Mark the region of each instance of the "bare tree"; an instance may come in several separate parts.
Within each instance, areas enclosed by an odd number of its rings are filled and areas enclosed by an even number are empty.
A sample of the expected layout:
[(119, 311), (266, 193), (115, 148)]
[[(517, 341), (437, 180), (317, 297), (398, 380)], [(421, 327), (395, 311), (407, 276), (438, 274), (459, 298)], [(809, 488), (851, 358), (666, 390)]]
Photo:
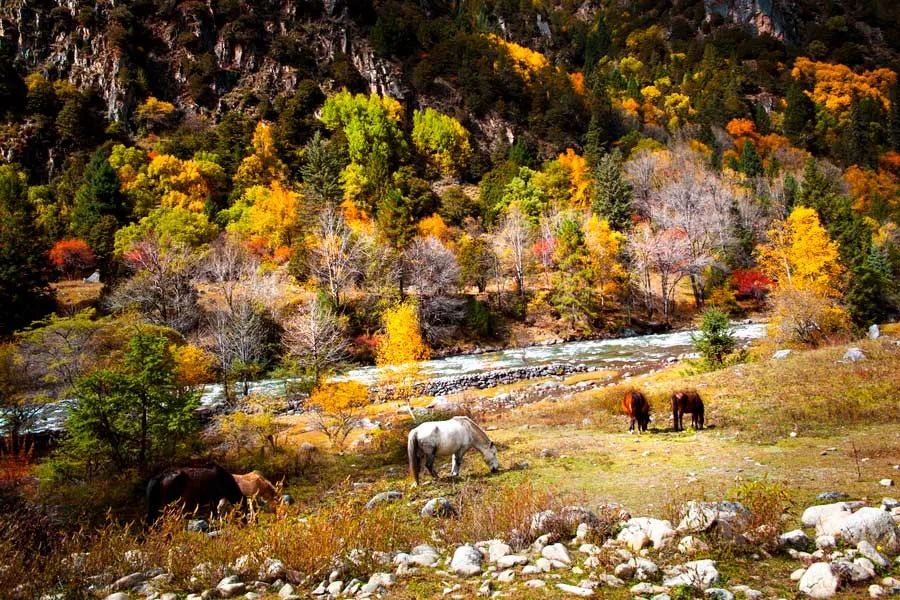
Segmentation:
[(201, 266), (202, 276), (214, 286), (220, 292), (228, 307), (233, 307), (237, 290), (258, 271), (260, 260), (255, 255), (251, 254), (239, 240), (227, 233), (223, 233), (210, 248), (204, 257)]
[(362, 246), (359, 240), (347, 226), (337, 209), (325, 209), (321, 215), (315, 235), (316, 243), (310, 252), (309, 261), (310, 270), (320, 286), (326, 290), (336, 307), (340, 308), (343, 295), (356, 281), (361, 274), (362, 256)]
[(520, 297), (524, 297), (524, 282), (529, 261), (530, 248), (532, 241), (532, 226), (517, 204), (511, 204), (494, 237), (495, 250), (505, 271), (513, 276), (516, 284), (517, 293)]
[(690, 255), (687, 264), (681, 266), (690, 278), (695, 301), (698, 307), (703, 305), (703, 270), (713, 262), (716, 251), (727, 247), (732, 241), (734, 193), (730, 185), (706, 167), (701, 159), (687, 145), (679, 144), (669, 151), (669, 160), (660, 174), (661, 185), (639, 196), (639, 210), (650, 219), (655, 231), (676, 230), (686, 238)]
[(624, 164), (625, 175), (632, 187), (635, 205), (644, 217), (652, 220), (652, 215), (644, 212), (653, 208), (648, 202), (650, 196), (656, 187), (657, 183), (657, 173), (660, 163), (659, 153), (648, 150), (642, 150)]
[(282, 340), (289, 353), (300, 360), (313, 377), (314, 383), (318, 384), (321, 376), (342, 362), (346, 357), (347, 341), (343, 327), (334, 311), (313, 298), (308, 301), (286, 324)]
[(413, 285), (419, 297), (418, 308), (424, 334), (430, 343), (435, 342), (445, 330), (456, 326), (462, 319), (464, 301), (454, 295), (458, 292), (460, 277), (460, 270), (455, 254), (437, 238), (431, 236), (424, 238), (416, 237), (404, 253), (404, 268), (407, 273), (405, 279)]
[(667, 323), (671, 319), (674, 305), (674, 297), (677, 286), (684, 276), (690, 272), (691, 254), (690, 242), (685, 232), (678, 229), (667, 229), (655, 231), (648, 225), (644, 224), (636, 229), (629, 241), (629, 248), (633, 263), (638, 270), (638, 275), (648, 312), (652, 316), (653, 304), (651, 282), (651, 273), (655, 272), (659, 277), (660, 293), (664, 318)]
[(262, 306), (248, 298), (241, 296), (234, 301), (233, 307), (211, 311), (207, 318), (207, 346), (216, 357), (222, 371), (226, 398), (230, 401), (228, 385), (230, 377), (235, 377), (242, 387), (242, 394), (245, 398), (249, 393), (249, 382), (260, 370), (261, 364), (267, 355), (267, 342), (270, 336), (271, 324)]
[(109, 300), (110, 307), (117, 310), (136, 308), (149, 322), (170, 327), (184, 333), (193, 329), (198, 323), (197, 291), (193, 281), (197, 261), (185, 245), (163, 245), (155, 235), (151, 235), (133, 246), (124, 258), (124, 263), (135, 274), (114, 291)]
[(0, 432), (2, 436), (0, 440), (7, 439), (9, 444), (7, 449), (15, 458), (22, 449), (22, 438), (37, 425), (47, 407), (45, 403), (34, 397), (34, 390), (40, 385), (35, 370), (12, 343), (0, 344)]

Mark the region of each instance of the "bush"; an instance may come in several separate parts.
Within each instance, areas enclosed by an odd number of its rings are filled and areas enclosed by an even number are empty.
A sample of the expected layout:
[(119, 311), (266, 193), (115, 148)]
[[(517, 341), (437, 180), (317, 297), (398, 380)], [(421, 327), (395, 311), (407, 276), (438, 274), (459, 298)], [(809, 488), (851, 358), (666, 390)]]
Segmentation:
[(706, 310), (703, 314), (699, 335), (693, 336), (692, 341), (695, 348), (703, 357), (706, 362), (712, 366), (720, 366), (724, 364), (725, 357), (734, 350), (736, 343), (731, 327), (729, 317), (724, 313), (716, 309), (712, 308)]

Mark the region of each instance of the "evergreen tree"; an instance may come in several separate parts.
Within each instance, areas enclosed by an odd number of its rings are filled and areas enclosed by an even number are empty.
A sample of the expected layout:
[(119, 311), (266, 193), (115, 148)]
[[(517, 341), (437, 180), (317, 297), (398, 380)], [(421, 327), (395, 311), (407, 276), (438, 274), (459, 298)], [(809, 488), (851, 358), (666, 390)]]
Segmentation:
[(608, 220), (611, 226), (618, 231), (624, 231), (630, 227), (632, 211), (632, 189), (630, 185), (625, 179), (622, 172), (621, 156), (617, 151), (602, 156), (594, 173), (594, 184), (592, 192), (592, 206), (593, 212)]
[(722, 366), (727, 355), (733, 351), (736, 346), (736, 342), (728, 315), (716, 309), (712, 308), (704, 311), (699, 334), (692, 337), (692, 342), (696, 350), (701, 354), (708, 365), (714, 368)]
[(304, 148), (302, 165), (300, 170), (303, 181), (304, 190), (312, 199), (321, 201), (330, 205), (335, 205), (339, 203), (343, 195), (343, 185), (341, 181), (341, 171), (346, 166), (347, 158), (341, 147), (333, 141), (326, 140), (317, 131)]
[(814, 126), (815, 112), (815, 105), (796, 82), (792, 82), (788, 88), (786, 96), (787, 106), (784, 114), (783, 125), (784, 133), (792, 142), (801, 146), (805, 146), (807, 142), (807, 136)]
[(140, 333), (130, 339), (121, 365), (99, 370), (80, 379), (75, 386), (78, 403), (74, 405), (66, 424), (69, 435), (64, 445), (76, 456), (108, 460), (119, 468), (137, 467), (144, 472), (163, 456), (171, 456), (196, 428), (197, 393), (181, 391), (176, 385), (176, 365), (167, 337)]
[(747, 140), (744, 143), (738, 167), (738, 169), (749, 177), (757, 177), (763, 173), (763, 167), (761, 159), (753, 142)]
[(887, 129), (886, 135), (889, 148), (900, 152), (900, 81), (890, 90), (890, 109), (888, 114)]
[(120, 192), (117, 173), (109, 163), (107, 159), (107, 154), (102, 148), (94, 154), (85, 170), (83, 182), (76, 193), (71, 219), (71, 227), (73, 235), (86, 239), (89, 235), (90, 230), (106, 215), (112, 216), (119, 223), (124, 222), (128, 215), (128, 209), (125, 196)]
[(866, 157), (869, 154), (866, 127), (861, 112), (860, 102), (858, 97), (854, 97), (850, 108), (848, 121), (844, 128), (842, 135), (843, 149), (843, 159), (846, 164), (853, 164), (862, 165), (867, 163)]
[(24, 175), (17, 172), (11, 165), (2, 165), (0, 169), (0, 308), (0, 336), (5, 336), (50, 312), (53, 307), (53, 295), (49, 285), (50, 270), (46, 254), (49, 248), (35, 227), (36, 218), (28, 196)]
[(757, 103), (754, 110), (754, 120), (758, 134), (765, 135), (771, 132), (771, 120), (768, 112), (762, 103)]
[(566, 218), (560, 224), (557, 230), (555, 257), (558, 268), (553, 287), (553, 304), (562, 316), (568, 319), (573, 329), (593, 319), (596, 315), (596, 303), (591, 275), (589, 255), (585, 243), (585, 236), (578, 222), (571, 218)]

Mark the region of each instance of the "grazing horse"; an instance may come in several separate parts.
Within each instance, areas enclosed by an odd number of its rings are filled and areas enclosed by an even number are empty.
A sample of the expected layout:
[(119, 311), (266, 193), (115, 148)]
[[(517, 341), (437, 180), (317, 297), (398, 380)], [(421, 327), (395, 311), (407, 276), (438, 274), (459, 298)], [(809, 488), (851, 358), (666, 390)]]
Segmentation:
[(277, 492), (275, 486), (256, 470), (245, 474), (231, 474), (243, 495), (248, 498), (255, 498), (263, 501), (268, 504), (273, 505), (277, 502), (282, 503), (283, 499)]
[(629, 390), (624, 396), (622, 402), (622, 408), (624, 412), (630, 419), (630, 423), (629, 432), (634, 431), (636, 423), (638, 428), (638, 432), (646, 432), (649, 423), (651, 419), (650, 414), (650, 404), (642, 393), (636, 390)]
[(190, 467), (173, 469), (162, 473), (152, 478), (147, 485), (146, 493), (148, 505), (147, 523), (152, 524), (158, 517), (163, 507), (178, 500), (184, 509), (191, 511), (205, 506), (213, 513), (218, 514), (220, 504), (223, 499), (234, 505), (240, 504), (245, 497), (233, 476), (220, 466), (215, 465), (211, 467)]
[(481, 453), (484, 460), (493, 473), (500, 469), (497, 457), (497, 449), (484, 431), (469, 418), (464, 416), (458, 416), (444, 421), (434, 421), (422, 423), (409, 432), (407, 447), (410, 472), (414, 479), (415, 485), (419, 485), (419, 476), (424, 458), (425, 465), (434, 479), (438, 478), (434, 465), (435, 458), (452, 455), (451, 475), (458, 477), (464, 454), (473, 447)]
[(702, 400), (696, 391), (679, 391), (674, 393), (671, 397), (674, 426), (675, 431), (679, 431), (683, 430), (683, 413), (689, 413), (692, 415), (691, 422), (691, 426), (698, 431), (704, 428), (704, 405)]

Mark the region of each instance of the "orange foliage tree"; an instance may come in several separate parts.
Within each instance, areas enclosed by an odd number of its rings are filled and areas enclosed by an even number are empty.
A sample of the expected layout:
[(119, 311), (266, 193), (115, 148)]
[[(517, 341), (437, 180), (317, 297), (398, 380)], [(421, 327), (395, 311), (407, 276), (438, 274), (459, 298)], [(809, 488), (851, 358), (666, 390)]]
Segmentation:
[(91, 268), (95, 265), (95, 256), (89, 245), (81, 239), (67, 239), (56, 242), (49, 252), (49, 258), (64, 279), (72, 279)]
[(794, 78), (812, 82), (813, 89), (807, 93), (814, 102), (823, 106), (830, 112), (840, 117), (845, 116), (849, 110), (854, 97), (870, 97), (881, 102), (886, 110), (890, 104), (889, 97), (890, 89), (897, 83), (897, 74), (886, 67), (857, 73), (845, 65), (814, 61), (800, 56), (795, 62), (791, 73)]
[(357, 382), (348, 381), (324, 384), (312, 392), (307, 404), (314, 409), (313, 418), (313, 426), (326, 435), (333, 446), (341, 451), (345, 448), (347, 439), (352, 431), (357, 427), (364, 407), (368, 404), (368, 389), (363, 385)]

